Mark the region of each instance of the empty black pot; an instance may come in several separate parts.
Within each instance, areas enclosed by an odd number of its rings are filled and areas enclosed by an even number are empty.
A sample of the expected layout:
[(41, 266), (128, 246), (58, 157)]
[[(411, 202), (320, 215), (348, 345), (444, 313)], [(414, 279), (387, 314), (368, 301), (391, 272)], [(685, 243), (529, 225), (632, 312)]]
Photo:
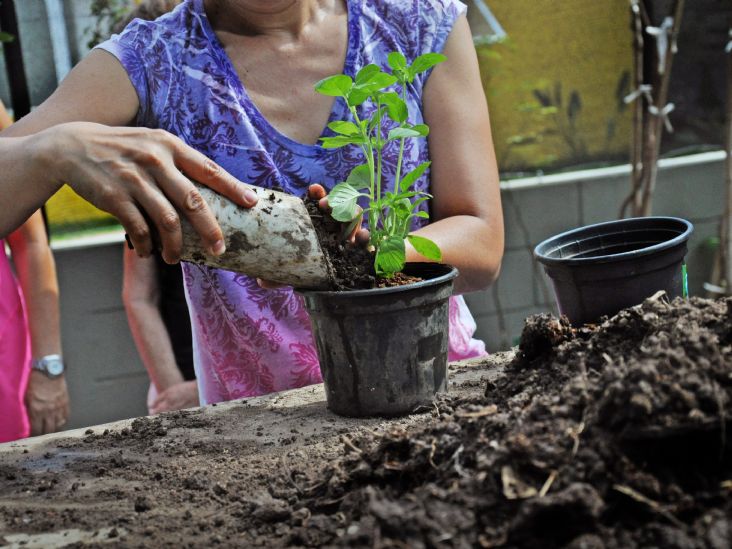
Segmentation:
[(422, 406), (431, 404), (436, 393), (447, 390), (448, 315), (448, 299), (452, 293), (454, 279), (458, 273), (455, 267), (430, 263), (407, 264), (404, 273), (425, 279), (417, 283), (396, 287), (348, 291), (300, 291), (310, 315), (326, 392), (328, 408), (341, 416), (393, 416), (407, 414)]
[(560, 234), (542, 242), (534, 249), (534, 254), (552, 281), (560, 313), (566, 315), (574, 326), (596, 321), (603, 315), (613, 315), (624, 308), (638, 304), (658, 291), (663, 289), (671, 298), (683, 295), (685, 284), (685, 271), (682, 267), (687, 248), (687, 241), (693, 230), (692, 224), (684, 219), (669, 217), (646, 217), (626, 219), (591, 225)]

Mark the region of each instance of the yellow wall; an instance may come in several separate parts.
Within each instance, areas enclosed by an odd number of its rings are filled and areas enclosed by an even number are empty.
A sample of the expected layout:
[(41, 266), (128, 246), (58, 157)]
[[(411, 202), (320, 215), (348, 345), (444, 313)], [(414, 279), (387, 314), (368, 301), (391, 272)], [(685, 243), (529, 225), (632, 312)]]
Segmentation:
[[(628, 157), (631, 128), (631, 110), (621, 100), (629, 91), (632, 66), (632, 51), (628, 0), (485, 0), (508, 35), (508, 40), (503, 43), (477, 47), (483, 80), (491, 113), (492, 125), (499, 164), (503, 170), (531, 169), (561, 166)], [(475, 33), (484, 23), (477, 8), (469, 3), (469, 21)], [(534, 90), (541, 91), (551, 104), (542, 111)], [(568, 115), (572, 93), (579, 99), (579, 109), (575, 100), (574, 117)]]
[(69, 232), (104, 226), (117, 225), (116, 220), (110, 215), (98, 209), (80, 197), (69, 186), (65, 185), (45, 204), (52, 236), (59, 236)]

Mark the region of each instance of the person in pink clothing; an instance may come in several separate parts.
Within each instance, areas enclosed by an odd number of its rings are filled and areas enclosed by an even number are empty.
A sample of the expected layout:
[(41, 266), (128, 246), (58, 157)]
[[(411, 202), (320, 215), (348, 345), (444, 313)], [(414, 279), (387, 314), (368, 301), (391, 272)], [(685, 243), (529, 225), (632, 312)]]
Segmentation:
[[(57, 431), (65, 424), (69, 413), (67, 388), (63, 373), (59, 324), (58, 291), (54, 260), (49, 247), (41, 214), (37, 211), (20, 228), (8, 235), (7, 242), (11, 250), (17, 274), (16, 278), (5, 252), (5, 241), (0, 241), (0, 442), (6, 442), (33, 435), (38, 435)], [(7, 127), (12, 121), (0, 102), (0, 127)]]
[(48, 371), (43, 367), (51, 362), (56, 369), (61, 363), (58, 305), (58, 292), (54, 263), (46, 238), (42, 217), (38, 212), (6, 239), (13, 253), (18, 279), (13, 272), (3, 246), (0, 256), (0, 443), (30, 436), (55, 432), (65, 425), (69, 413), (67, 387), (63, 371)]

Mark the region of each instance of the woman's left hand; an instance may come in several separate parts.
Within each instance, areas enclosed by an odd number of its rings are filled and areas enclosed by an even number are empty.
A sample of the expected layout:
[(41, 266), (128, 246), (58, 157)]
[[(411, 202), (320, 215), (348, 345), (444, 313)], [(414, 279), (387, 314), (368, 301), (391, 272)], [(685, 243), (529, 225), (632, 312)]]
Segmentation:
[(25, 397), (25, 401), (31, 426), (31, 437), (55, 432), (61, 430), (67, 422), (69, 411), (68, 391), (64, 376), (53, 379), (49, 378), (43, 372), (31, 371)]
[(150, 411), (153, 415), (164, 412), (184, 409), (199, 406), (199, 395), (196, 381), (186, 381), (172, 386), (160, 393), (151, 406)]

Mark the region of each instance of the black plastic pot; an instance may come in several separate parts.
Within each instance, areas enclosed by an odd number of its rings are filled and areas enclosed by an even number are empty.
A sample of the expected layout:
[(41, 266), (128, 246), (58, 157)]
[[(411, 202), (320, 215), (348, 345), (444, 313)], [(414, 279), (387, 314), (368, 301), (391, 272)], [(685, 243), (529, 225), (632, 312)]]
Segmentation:
[(572, 324), (576, 326), (595, 321), (604, 315), (614, 315), (622, 309), (638, 304), (661, 289), (671, 298), (683, 295), (686, 281), (683, 260), (687, 250), (687, 241), (693, 230), (692, 224), (684, 219), (669, 217), (645, 217), (627, 219), (591, 225), (560, 234), (542, 242), (534, 249), (534, 254), (552, 281), (560, 313), (566, 315)]
[(367, 416), (393, 416), (406, 414), (431, 403), (436, 393), (447, 389), (448, 299), (452, 293), (453, 280), (459, 272), (453, 266), (425, 263), (412, 263), (404, 269), (404, 273), (421, 277), (424, 281), (397, 287), (347, 291), (300, 291), (311, 317), (327, 398), (328, 408), (339, 415), (360, 417)]

